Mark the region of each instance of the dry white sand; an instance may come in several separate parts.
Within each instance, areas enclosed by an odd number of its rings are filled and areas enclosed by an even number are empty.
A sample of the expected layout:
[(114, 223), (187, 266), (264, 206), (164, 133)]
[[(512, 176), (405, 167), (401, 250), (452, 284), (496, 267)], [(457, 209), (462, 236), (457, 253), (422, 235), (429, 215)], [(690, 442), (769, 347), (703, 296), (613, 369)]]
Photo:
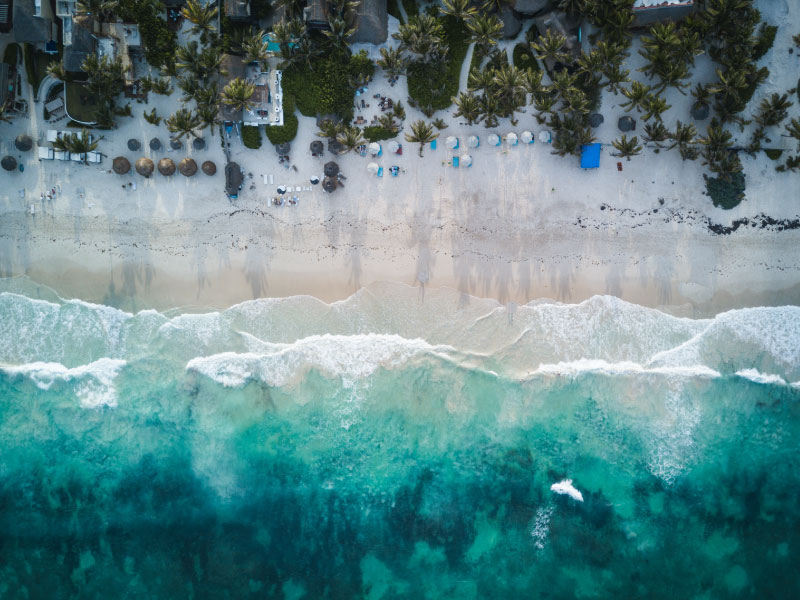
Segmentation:
[[(682, 162), (676, 151), (655, 153), (651, 147), (618, 169), (610, 142), (616, 135), (619, 97), (605, 97), (601, 111), (607, 119), (596, 135), (604, 144), (600, 169), (582, 172), (576, 159), (553, 156), (547, 144), (489, 147), (488, 134), (543, 130), (530, 115), (522, 114), (516, 127), (506, 121), (496, 130), (459, 125), (452, 116), (435, 152), (428, 149), (420, 159), (416, 145), (405, 143), (403, 156), (385, 154), (377, 160), (387, 172), (379, 179), (365, 170), (372, 158), (349, 155), (336, 158), (347, 178), (345, 187), (328, 196), (318, 187), (298, 193), (298, 206), (271, 206), (277, 185), (306, 186), (332, 155), (314, 159), (307, 148), (317, 132), (313, 119), (303, 118), (291, 154), (296, 170), (283, 168), (269, 142), (255, 152), (234, 141), (232, 157), (253, 177), (247, 178), (239, 200), (232, 205), (224, 195), (223, 156), (219, 136), (202, 132), (209, 146), (204, 151), (150, 152), (145, 143), (154, 135), (168, 143), (167, 129), (150, 125), (138, 116), (155, 105), (164, 117), (179, 106), (177, 99), (151, 95), (150, 105), (133, 105), (135, 119), (120, 119), (120, 129), (107, 133), (100, 148), (108, 157), (101, 167), (38, 161), (13, 150), (14, 135), (26, 130), (41, 139), (49, 127), (37, 116), (3, 126), (2, 152), (15, 154), (27, 166), (24, 173), (3, 174), (0, 189), (0, 277), (26, 275), (66, 296), (130, 307), (223, 306), (255, 297), (312, 294), (326, 300), (342, 299), (370, 282), (389, 280), (420, 286), (447, 286), (469, 295), (493, 297), (504, 303), (550, 298), (573, 303), (595, 294), (612, 294), (643, 305), (667, 307), (688, 314), (705, 314), (736, 306), (796, 303), (800, 297), (800, 230), (781, 231), (775, 226), (762, 227), (758, 215), (797, 220), (800, 209), (797, 175), (775, 173), (772, 160), (744, 156), (748, 198), (732, 211), (717, 210), (705, 194), (700, 162)], [(113, 156), (139, 157), (124, 146), (129, 137), (138, 138), (155, 161), (164, 156), (216, 161), (219, 170), (216, 176), (118, 176), (108, 171)], [(798, 57), (788, 55), (790, 33), (782, 28), (774, 49), (765, 58), (774, 74), (752, 102), (754, 107), (763, 95), (790, 87)], [(482, 137), (471, 168), (452, 168), (444, 137), (458, 135), (463, 153), (470, 132)], [(367, 96), (369, 118), (375, 112), (374, 92), (405, 100), (405, 81), (391, 89), (379, 73)], [(672, 108), (665, 118), (669, 127), (686, 112), (690, 100), (671, 93)], [(708, 223), (727, 225), (744, 218), (754, 222), (729, 235), (712, 234)], [(59, 187), (56, 200), (40, 202), (40, 192)], [(394, 179), (387, 171), (394, 164), (404, 171)], [(275, 185), (265, 185), (261, 176), (273, 174)], [(137, 190), (122, 189), (129, 182), (136, 182)], [(407, 123), (419, 116), (409, 108)]]

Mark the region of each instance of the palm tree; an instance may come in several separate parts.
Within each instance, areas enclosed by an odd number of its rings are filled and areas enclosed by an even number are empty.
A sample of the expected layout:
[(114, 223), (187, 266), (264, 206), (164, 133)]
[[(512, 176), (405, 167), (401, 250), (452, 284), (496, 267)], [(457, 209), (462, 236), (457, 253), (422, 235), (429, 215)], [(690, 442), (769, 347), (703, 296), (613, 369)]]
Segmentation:
[(339, 17), (334, 17), (328, 19), (329, 29), (322, 32), (332, 43), (334, 47), (339, 48), (346, 49), (348, 45), (348, 40), (358, 29), (352, 26), (346, 19)]
[(798, 148), (800, 148), (800, 121), (796, 118), (792, 118), (785, 128), (788, 134), (788, 136), (798, 141)]
[(405, 120), (406, 116), (405, 108), (399, 99), (393, 106), (392, 111), (394, 117), (402, 121)]
[(471, 94), (464, 92), (460, 92), (458, 96), (451, 99), (457, 110), (452, 116), (462, 118), (466, 120), (468, 125), (471, 126), (480, 120), (481, 111), (479, 99)]
[(158, 116), (155, 106), (150, 112), (143, 112), (143, 116), (145, 120), (149, 123), (158, 126), (161, 122), (163, 117)]
[(381, 58), (377, 60), (377, 65), (383, 70), (389, 78), (395, 78), (404, 73), (407, 67), (408, 61), (402, 54), (400, 48), (391, 48), (381, 47), (380, 52)]
[(178, 46), (175, 55), (175, 66), (178, 71), (187, 71), (195, 77), (199, 77), (201, 69), (199, 64), (200, 50), (200, 46), (196, 40), (191, 40), (184, 46)]
[(353, 126), (343, 128), (341, 132), (336, 136), (336, 140), (345, 148), (346, 152), (354, 151), (359, 146), (365, 143), (365, 141), (360, 128)]
[(200, 82), (193, 76), (189, 74), (179, 78), (178, 81), (178, 88), (182, 91), (183, 95), (181, 99), (184, 102), (188, 102), (195, 99), (198, 93), (202, 88)]
[(669, 109), (672, 105), (668, 105), (663, 97), (657, 95), (649, 94), (644, 105), (644, 111), (642, 117), (645, 122), (654, 117), (660, 121), (661, 119), (661, 115)]
[(87, 159), (86, 154), (96, 150), (99, 143), (103, 138), (102, 136), (95, 139), (91, 137), (87, 129), (83, 128), (80, 134), (75, 133), (69, 134), (57, 139), (53, 144), (54, 148), (60, 150), (84, 156), (84, 163)]
[(673, 143), (669, 145), (667, 149), (672, 149), (678, 147), (683, 160), (692, 159), (697, 158), (697, 149), (694, 145), (697, 137), (697, 131), (694, 125), (690, 123), (685, 125), (681, 123), (682, 122), (677, 120), (675, 132), (670, 134), (669, 136)]
[(476, 68), (471, 70), (468, 77), (467, 87), (468, 91), (474, 92), (477, 91), (488, 91), (492, 86), (494, 82), (494, 74), (491, 69), (487, 68), (481, 70)]
[(471, 4), (471, 0), (443, 0), (442, 6), (439, 9), (440, 14), (447, 16), (451, 16), (457, 19), (463, 20), (467, 20), (477, 15), (477, 10)]
[(576, 89), (577, 81), (578, 77), (577, 74), (570, 74), (566, 68), (552, 75), (552, 88), (558, 92), (562, 97), (569, 91)]
[(95, 22), (100, 23), (105, 22), (111, 18), (119, 3), (117, 0), (78, 0), (76, 14), (81, 15), (90, 15)]
[(427, 62), (443, 54), (446, 50), (444, 43), (444, 29), (439, 20), (430, 15), (424, 13), (411, 18), (408, 23), (401, 25), (397, 33), (392, 34), (394, 39), (399, 40), (401, 49), (419, 55), (421, 62)]
[(481, 115), (484, 122), (484, 126), (488, 128), (498, 127), (499, 123), (499, 117), (502, 116), (499, 104), (495, 96), (487, 93), (482, 95), (480, 98), (480, 105)]
[(47, 74), (51, 77), (60, 81), (65, 82), (70, 80), (70, 76), (64, 67), (63, 61), (59, 61), (55, 62), (52, 62), (47, 65), (46, 70)]
[(218, 121), (218, 108), (216, 104), (200, 105), (199, 103), (197, 110), (197, 116), (199, 123), (197, 128), (201, 130), (209, 127), (212, 137), (214, 133), (214, 126)]
[(197, 89), (194, 95), (194, 100), (196, 101), (198, 108), (205, 107), (215, 107), (219, 104), (220, 96), (216, 82), (212, 82), (206, 86)]
[(704, 160), (703, 164), (709, 166), (712, 172), (716, 171), (721, 163), (726, 160), (730, 153), (730, 149), (733, 145), (732, 134), (723, 128), (720, 122), (714, 119), (707, 129), (706, 135), (697, 139), (698, 143), (704, 146), (703, 156)]
[(425, 145), (431, 142), (439, 136), (438, 132), (434, 132), (433, 127), (422, 120), (418, 120), (411, 123), (411, 133), (405, 133), (405, 140), (410, 143), (419, 143), (419, 156), (423, 157), (423, 150)]
[(635, 135), (630, 141), (624, 133), (620, 138), (613, 140), (612, 144), (618, 152), (614, 154), (614, 156), (623, 157), (629, 161), (631, 156), (639, 155), (644, 147), (638, 144), (638, 139)]
[(492, 12), (499, 13), (505, 5), (513, 5), (515, 0), (482, 0), (481, 6), (482, 10), (488, 12)]
[(9, 102), (7, 98), (1, 106), (0, 104), (0, 122), (10, 123), (12, 119), (8, 114)]
[(495, 93), (501, 107), (508, 113), (512, 120), (512, 125), (514, 120), (513, 114), (520, 106), (525, 105), (527, 89), (524, 73), (519, 69), (515, 67), (505, 65), (494, 72), (493, 81)]
[(197, 0), (187, 0), (181, 11), (182, 16), (192, 23), (193, 25), (191, 30), (192, 34), (201, 34), (201, 40), (205, 41), (208, 35), (216, 29), (214, 25), (217, 16), (218, 10), (217, 6)]
[(235, 78), (228, 83), (223, 89), (222, 94), (222, 102), (230, 106), (232, 111), (236, 112), (240, 110), (244, 111), (249, 110), (252, 106), (251, 98), (255, 91), (254, 85), (240, 78)]
[(538, 69), (528, 68), (524, 73), (524, 80), (527, 92), (531, 94), (535, 94), (540, 92), (542, 88), (541, 81), (542, 83), (543, 72)]
[(160, 77), (160, 78), (153, 80), (151, 84), (151, 88), (154, 93), (167, 96), (171, 94), (173, 90), (170, 79), (169, 77)]
[(320, 137), (324, 137), (330, 139), (336, 139), (338, 135), (344, 131), (344, 126), (329, 119), (324, 119), (320, 125), (320, 131), (316, 134)]
[(216, 78), (217, 75), (225, 75), (226, 73), (221, 67), (224, 58), (221, 47), (212, 45), (204, 48), (200, 54), (198, 62), (198, 66), (200, 69), (200, 77), (205, 84), (210, 78)]
[(788, 98), (787, 94), (781, 95), (777, 93), (773, 93), (769, 98), (764, 98), (760, 104), (755, 119), (758, 124), (763, 127), (767, 127), (779, 125), (788, 115), (788, 110), (793, 104)]
[(670, 137), (670, 133), (667, 129), (661, 120), (645, 124), (645, 134), (642, 139), (646, 143), (653, 143), (658, 148), (662, 148), (661, 143), (666, 141)]
[(200, 125), (200, 121), (196, 113), (182, 107), (164, 121), (169, 131), (174, 134), (174, 139), (181, 139), (184, 135), (196, 137), (195, 131)]
[(546, 120), (545, 115), (553, 115), (556, 102), (556, 97), (549, 93), (534, 94), (534, 102), (533, 104), (535, 109), (539, 114), (536, 115), (537, 122), (542, 125)]
[(608, 87), (609, 91), (615, 93), (619, 93), (622, 89), (622, 84), (626, 83), (630, 81), (629, 75), (630, 71), (615, 63), (603, 69), (602, 74), (606, 77), (607, 81), (602, 84)]
[(466, 21), (469, 41), (474, 42), (476, 46), (486, 52), (491, 46), (495, 45), (502, 36), (503, 26), (502, 22), (495, 15), (480, 15)]
[(567, 57), (567, 53), (563, 50), (566, 43), (566, 37), (559, 33), (554, 33), (548, 28), (544, 36), (540, 37), (538, 41), (531, 43), (531, 47), (536, 53), (535, 57), (539, 60), (544, 60), (551, 59), (555, 61), (559, 61), (563, 60)]
[(634, 109), (642, 110), (647, 102), (651, 87), (638, 81), (633, 81), (630, 88), (622, 88), (622, 94), (629, 100), (620, 104), (620, 106), (624, 108), (627, 113)]

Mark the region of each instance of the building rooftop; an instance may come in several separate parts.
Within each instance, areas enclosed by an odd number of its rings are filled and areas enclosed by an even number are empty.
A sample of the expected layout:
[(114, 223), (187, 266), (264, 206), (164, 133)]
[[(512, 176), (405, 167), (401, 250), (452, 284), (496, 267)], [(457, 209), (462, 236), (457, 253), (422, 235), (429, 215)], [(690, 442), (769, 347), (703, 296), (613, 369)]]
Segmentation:
[[(230, 55), (225, 55), (221, 64), (218, 85), (221, 93), (226, 84), (237, 78), (245, 79), (246, 73), (245, 65), (242, 61), (241, 57)], [(220, 114), (221, 118), (225, 121), (231, 121), (238, 122), (242, 120), (242, 111), (233, 109), (225, 103), (221, 103)], [(224, 76), (221, 72), (225, 72)]]
[(26, 43), (45, 43), (52, 38), (52, 24), (50, 20), (37, 16), (33, 0), (14, 0), (13, 5), (13, 30), (16, 41)]
[(72, 43), (64, 47), (63, 58), (64, 67), (67, 71), (74, 72), (80, 71), (84, 60), (91, 54), (97, 51), (97, 38), (86, 28), (76, 21), (73, 21), (72, 34)]

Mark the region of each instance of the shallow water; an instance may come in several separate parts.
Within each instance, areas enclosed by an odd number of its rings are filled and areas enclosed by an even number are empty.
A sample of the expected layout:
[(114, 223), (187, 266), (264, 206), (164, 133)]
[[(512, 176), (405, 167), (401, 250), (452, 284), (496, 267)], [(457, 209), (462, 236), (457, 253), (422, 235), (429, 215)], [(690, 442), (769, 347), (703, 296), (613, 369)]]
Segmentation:
[[(0, 295), (0, 597), (19, 598), (510, 598), (787, 598), (800, 597), (796, 557), (800, 552), (800, 360), (800, 307), (737, 310), (704, 320), (681, 319), (604, 296), (574, 306), (547, 303), (508, 307), (443, 291), (420, 293), (404, 286), (381, 285), (331, 306), (307, 297), (253, 301), (219, 312), (192, 314), (123, 311), (53, 296), (33, 300), (30, 286)], [(570, 479), (582, 502), (550, 488)]]

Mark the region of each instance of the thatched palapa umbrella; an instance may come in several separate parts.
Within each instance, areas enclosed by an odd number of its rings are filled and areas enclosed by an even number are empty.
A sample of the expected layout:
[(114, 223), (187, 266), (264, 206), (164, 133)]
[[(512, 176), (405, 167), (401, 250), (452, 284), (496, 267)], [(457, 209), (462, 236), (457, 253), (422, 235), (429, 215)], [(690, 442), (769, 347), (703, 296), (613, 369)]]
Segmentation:
[(18, 136), (15, 140), (15, 146), (19, 151), (26, 152), (31, 150), (33, 146), (33, 141), (31, 137), (27, 135), (23, 134)]
[(11, 156), (5, 156), (0, 163), (3, 169), (7, 171), (13, 171), (17, 166), (17, 162), (15, 158)]
[(196, 173), (198, 169), (197, 164), (192, 158), (187, 157), (180, 161), (178, 168), (179, 172), (183, 175), (187, 177), (191, 177)]
[(312, 154), (319, 155), (324, 152), (324, 146), (321, 140), (313, 140), (310, 145), (310, 150)]
[(206, 175), (211, 176), (215, 174), (217, 170), (215, 163), (211, 161), (204, 161), (201, 167), (202, 170)]
[(692, 108), (690, 113), (692, 117), (695, 121), (702, 121), (708, 118), (710, 113), (710, 109), (708, 104), (695, 104)]
[(323, 191), (330, 193), (336, 190), (337, 184), (335, 177), (325, 177), (322, 183)]
[(337, 163), (333, 161), (330, 161), (324, 165), (324, 175), (327, 177), (336, 177), (340, 171), (339, 172), (339, 167)]
[(280, 155), (288, 155), (290, 151), (291, 147), (289, 143), (285, 142), (286, 143), (277, 144), (275, 145), (275, 149), (279, 156)]
[(204, 139), (200, 138), (194, 138), (192, 142), (192, 145), (195, 150), (202, 150), (204, 149), (206, 145)]
[(596, 128), (600, 126), (604, 122), (604, 118), (602, 114), (598, 113), (595, 113), (590, 116), (589, 121), (591, 127)]
[(620, 131), (625, 132), (629, 132), (634, 130), (636, 126), (636, 121), (632, 117), (628, 116), (622, 116), (618, 121), (618, 127)]
[(113, 159), (112, 167), (115, 173), (122, 175), (128, 173), (130, 169), (131, 165), (128, 159), (124, 157), (117, 157)]
[(149, 143), (149, 146), (151, 150), (159, 150), (161, 147), (161, 143), (159, 139), (157, 138), (152, 138)]
[(183, 148), (183, 143), (178, 139), (171, 139), (170, 142), (170, 147), (174, 150), (179, 150)]
[(158, 170), (160, 174), (165, 176), (169, 176), (173, 175), (176, 169), (175, 163), (172, 159), (168, 158), (162, 158), (158, 163)]
[(136, 139), (131, 138), (127, 142), (127, 146), (131, 151), (135, 151), (139, 150), (141, 146), (140, 142)]
[(154, 170), (154, 164), (152, 160), (146, 157), (142, 157), (136, 161), (135, 166), (136, 171), (141, 175), (149, 178), (152, 174)]
[(327, 147), (330, 152), (337, 155), (341, 153), (343, 149), (343, 145), (339, 141), (334, 138), (330, 138)]

